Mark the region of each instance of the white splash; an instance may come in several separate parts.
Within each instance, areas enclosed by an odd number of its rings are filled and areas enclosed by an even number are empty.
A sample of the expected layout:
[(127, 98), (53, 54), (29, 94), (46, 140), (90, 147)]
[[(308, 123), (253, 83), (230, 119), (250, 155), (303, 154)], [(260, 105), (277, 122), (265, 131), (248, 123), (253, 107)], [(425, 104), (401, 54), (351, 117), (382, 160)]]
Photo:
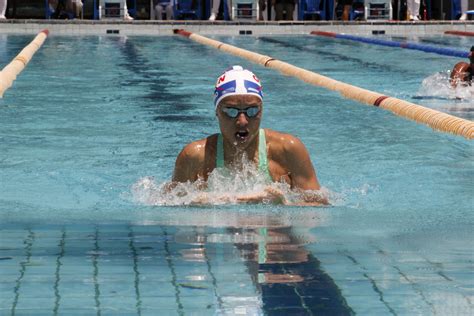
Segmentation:
[[(266, 176), (258, 171), (254, 163), (245, 162), (238, 171), (221, 168), (217, 168), (209, 175), (207, 183), (202, 181), (179, 183), (171, 187), (169, 182), (158, 184), (153, 177), (145, 177), (138, 180), (132, 187), (132, 195), (134, 200), (138, 203), (148, 205), (208, 205), (237, 204), (244, 198), (264, 195), (268, 196), (261, 201), (261, 203), (268, 204), (277, 203), (292, 204), (302, 200), (302, 195), (293, 191), (287, 183), (281, 182), (268, 183)], [(314, 195), (325, 197), (330, 196), (329, 190), (323, 188), (318, 191), (305, 191), (303, 195), (308, 196)], [(275, 195), (279, 197), (274, 199)]]
[(456, 88), (452, 88), (450, 82), (450, 71), (436, 73), (424, 79), (420, 88), (417, 95), (423, 97), (428, 97), (444, 99), (461, 100), (467, 101), (472, 103), (474, 98), (474, 86), (459, 84)]

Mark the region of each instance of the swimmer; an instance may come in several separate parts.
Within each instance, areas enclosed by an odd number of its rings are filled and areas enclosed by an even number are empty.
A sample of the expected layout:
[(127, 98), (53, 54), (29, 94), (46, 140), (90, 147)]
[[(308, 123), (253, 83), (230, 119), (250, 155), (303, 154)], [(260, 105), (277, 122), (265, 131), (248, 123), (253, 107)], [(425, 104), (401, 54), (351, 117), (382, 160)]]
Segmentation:
[[(219, 77), (215, 86), (215, 94), (214, 105), (221, 132), (193, 142), (185, 146), (176, 159), (175, 167), (170, 189), (178, 183), (191, 182), (200, 182), (205, 184), (210, 173), (216, 168), (226, 168), (240, 171), (244, 162), (249, 161), (253, 162), (260, 172), (265, 173), (269, 185), (273, 182), (286, 182), (294, 193), (301, 194), (301, 202), (297, 205), (328, 205), (328, 200), (316, 191), (321, 188), (308, 152), (304, 145), (299, 139), (292, 135), (267, 129), (259, 129), (263, 112), (263, 100), (262, 87), (259, 80), (253, 73), (238, 66), (233, 66)], [(241, 196), (236, 200), (241, 203), (257, 203), (266, 201), (287, 204), (282, 192), (269, 186), (265, 191), (260, 194)]]
[(471, 85), (473, 79), (474, 71), (474, 46), (472, 46), (469, 53), (468, 57), (470, 60), (470, 64), (465, 62), (458, 62), (454, 67), (451, 73), (450, 78), (450, 83), (453, 88), (456, 88), (459, 83), (464, 86)]

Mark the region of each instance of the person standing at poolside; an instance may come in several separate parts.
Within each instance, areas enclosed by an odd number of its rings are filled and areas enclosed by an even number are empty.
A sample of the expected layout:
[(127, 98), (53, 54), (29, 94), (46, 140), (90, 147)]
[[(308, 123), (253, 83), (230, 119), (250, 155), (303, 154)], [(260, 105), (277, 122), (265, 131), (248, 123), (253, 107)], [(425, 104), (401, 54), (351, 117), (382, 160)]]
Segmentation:
[(420, 19), (419, 15), (421, 0), (407, 0), (407, 19), (411, 21), (419, 21)]
[(275, 10), (275, 19), (276, 21), (283, 20), (293, 20), (294, 9), (296, 4), (295, 0), (272, 0), (271, 3)]
[(474, 46), (472, 46), (469, 53), (468, 58), (470, 59), (470, 63), (462, 62), (458, 62), (454, 67), (450, 75), (450, 83), (453, 88), (457, 87), (458, 84), (467, 85), (471, 85), (473, 80), (474, 72)]
[(6, 19), (6, 15), (5, 17), (7, 6), (7, 0), (0, 0), (0, 19)]
[(230, 16), (230, 8), (231, 6), (230, 1), (223, 0), (212, 0), (211, 3), (211, 14), (209, 18), (209, 21), (215, 21), (217, 18), (219, 12), (221, 1), (222, 1), (224, 6), (226, 6), (225, 11), (226, 9), (228, 13)]
[(459, 20), (463, 21), (467, 20), (468, 2), (468, 0), (461, 0), (461, 15), (459, 19)]
[(171, 1), (167, 0), (153, 0), (153, 7), (155, 11), (155, 20), (163, 20), (163, 12), (164, 12), (166, 16), (166, 20), (172, 20), (173, 18), (173, 4)]
[[(298, 205), (323, 205), (328, 204), (327, 199), (316, 193), (320, 186), (308, 152), (302, 142), (294, 136), (267, 129), (260, 128), (263, 111), (263, 100), (262, 87), (259, 80), (253, 73), (238, 66), (234, 66), (220, 75), (215, 86), (215, 97), (214, 102), (216, 115), (220, 126), (220, 134), (215, 134), (186, 145), (177, 158), (172, 180), (174, 184), (186, 182), (207, 181), (209, 174), (216, 168), (227, 168), (233, 170), (241, 170), (246, 160), (255, 164), (260, 172), (265, 175), (269, 185), (273, 182), (286, 182), (295, 193), (300, 193), (302, 202)], [(237, 201), (244, 203), (248, 202), (252, 203), (266, 201), (285, 203), (282, 194), (276, 190), (269, 187), (264, 193), (242, 197)]]
[(350, 14), (352, 9), (353, 1), (354, 0), (339, 0), (338, 3), (342, 6), (343, 10), (341, 17), (341, 20), (345, 21), (349, 21), (350, 19)]

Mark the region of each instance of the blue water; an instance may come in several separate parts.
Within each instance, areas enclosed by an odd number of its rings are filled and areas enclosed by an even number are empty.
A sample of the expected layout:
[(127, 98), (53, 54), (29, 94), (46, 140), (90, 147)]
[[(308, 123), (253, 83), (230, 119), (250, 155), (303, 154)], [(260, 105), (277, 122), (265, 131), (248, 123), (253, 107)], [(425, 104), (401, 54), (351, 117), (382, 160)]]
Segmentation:
[[(0, 314), (111, 314), (186, 314), (309, 315), (313, 314), (408, 315), (465, 315), (473, 312), (474, 278), (473, 236), (474, 174), (472, 141), (435, 131), (378, 108), (366, 106), (238, 58), (178, 37), (50, 37), (0, 101)], [(330, 194), (332, 207), (308, 208), (265, 205), (165, 205), (158, 188), (171, 177), (176, 155), (186, 143), (218, 131), (212, 104), (212, 88), (216, 77), (231, 64), (240, 64), (255, 71), (263, 82), (265, 97), (263, 126), (295, 134), (306, 144), (322, 185)], [(216, 39), (286, 61), (332, 78), (472, 120), (474, 103), (466, 89), (458, 99), (444, 84), (450, 69), (459, 59), (414, 51), (309, 36), (293, 37), (222, 37)], [(3, 67), (31, 40), (31, 36), (0, 36), (0, 60)], [(421, 43), (468, 50), (472, 43), (460, 37), (407, 38)]]

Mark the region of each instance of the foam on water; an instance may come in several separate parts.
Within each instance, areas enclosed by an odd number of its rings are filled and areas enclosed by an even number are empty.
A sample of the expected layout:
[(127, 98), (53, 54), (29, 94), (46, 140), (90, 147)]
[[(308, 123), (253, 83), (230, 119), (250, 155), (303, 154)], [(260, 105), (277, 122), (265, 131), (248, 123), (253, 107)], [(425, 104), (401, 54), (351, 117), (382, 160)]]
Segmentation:
[[(205, 204), (210, 205), (233, 204), (238, 204), (241, 198), (263, 195), (267, 195), (261, 202), (265, 204), (272, 204), (277, 203), (292, 204), (297, 203), (303, 200), (302, 194), (291, 190), (290, 186), (284, 182), (274, 182), (269, 184), (265, 174), (261, 173), (252, 162), (244, 162), (239, 170), (233, 170), (225, 168), (217, 168), (209, 174), (207, 182), (200, 180), (194, 182), (178, 183), (175, 187), (171, 187), (169, 182), (158, 184), (153, 177), (144, 177), (138, 180), (132, 187), (132, 192), (133, 200), (138, 203), (148, 205), (196, 205)], [(331, 196), (337, 196), (325, 188), (321, 188), (321, 190), (315, 191), (305, 191), (304, 195), (313, 195), (325, 197), (331, 200)]]
[(427, 97), (453, 100), (454, 98), (462, 102), (459, 103), (464, 103), (469, 104), (474, 106), (473, 102), (474, 96), (474, 86), (470, 86), (464, 85), (459, 84), (456, 88), (452, 88), (449, 81), (450, 75), (450, 71), (443, 72), (438, 72), (434, 74), (429, 76), (422, 81), (422, 85), (418, 91), (417, 96), (422, 97)]

